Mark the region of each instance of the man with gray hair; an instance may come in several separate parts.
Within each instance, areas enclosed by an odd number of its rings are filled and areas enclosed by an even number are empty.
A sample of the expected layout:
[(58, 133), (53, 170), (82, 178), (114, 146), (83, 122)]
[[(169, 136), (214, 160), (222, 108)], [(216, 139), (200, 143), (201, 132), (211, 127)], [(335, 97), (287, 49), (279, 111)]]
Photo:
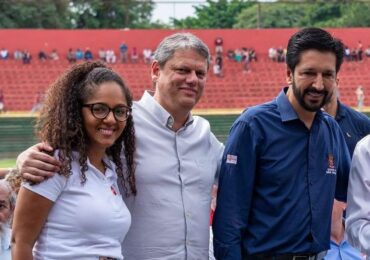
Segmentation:
[(9, 184), (4, 180), (0, 180), (0, 259), (2, 260), (11, 259), (10, 255), (11, 227), (11, 221), (14, 210), (15, 202), (15, 196)]
[[(223, 151), (223, 146), (211, 132), (209, 122), (200, 117), (191, 115), (191, 111), (202, 96), (207, 76), (210, 56), (208, 48), (200, 39), (190, 33), (177, 33), (167, 37), (158, 45), (151, 67), (151, 76), (155, 90), (153, 95), (147, 90), (139, 101), (133, 105), (133, 112), (137, 142), (136, 173), (137, 196), (124, 198), (132, 216), (132, 224), (123, 244), (123, 254), (126, 260), (144, 260), (148, 259), (177, 260), (208, 259), (209, 235), (210, 193)], [(58, 170), (58, 162), (53, 158), (39, 151), (53, 149), (45, 144), (38, 144), (25, 152), (18, 158), (18, 165), (24, 177), (34, 181), (39, 181)]]

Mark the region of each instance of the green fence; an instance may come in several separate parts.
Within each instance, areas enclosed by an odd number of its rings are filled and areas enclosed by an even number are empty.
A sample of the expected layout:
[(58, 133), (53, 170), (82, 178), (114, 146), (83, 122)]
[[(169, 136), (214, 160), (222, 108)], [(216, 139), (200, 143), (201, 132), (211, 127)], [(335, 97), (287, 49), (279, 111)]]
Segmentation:
[[(37, 142), (37, 140), (34, 134), (34, 129), (35, 117), (0, 117), (0, 159), (5, 158), (12, 158), (16, 157), (19, 153)], [(226, 140), (230, 126), (237, 116), (235, 115), (221, 115), (223, 116), (215, 115), (202, 116), (210, 121), (211, 126), (212, 130), (220, 141), (224, 142)]]
[(0, 117), (0, 158), (12, 158), (16, 156), (19, 152), (36, 143), (37, 141), (34, 134), (35, 117)]
[[(37, 142), (37, 140), (34, 134), (34, 129), (35, 117), (0, 117), (0, 159), (5, 158), (14, 158), (20, 152), (24, 150)], [(237, 115), (204, 115), (203, 117), (209, 120), (213, 132), (220, 141), (225, 142), (227, 138), (229, 131), (230, 127), (237, 117)], [(370, 117), (370, 112), (366, 114)]]

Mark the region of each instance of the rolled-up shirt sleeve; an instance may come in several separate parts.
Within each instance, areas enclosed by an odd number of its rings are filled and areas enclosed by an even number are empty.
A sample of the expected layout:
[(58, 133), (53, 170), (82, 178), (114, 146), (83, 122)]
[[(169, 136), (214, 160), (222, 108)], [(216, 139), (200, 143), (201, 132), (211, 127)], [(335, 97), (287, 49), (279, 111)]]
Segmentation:
[(351, 244), (365, 254), (370, 255), (370, 134), (357, 144), (353, 156), (349, 180), (347, 207), (346, 230), (349, 243)]
[(237, 121), (231, 129), (222, 160), (217, 199), (217, 205), (213, 221), (214, 243), (214, 252), (216, 259), (231, 260), (242, 260), (242, 234), (246, 227), (248, 222), (248, 216), (252, 198), (255, 172), (256, 170), (257, 146), (257, 138), (248, 124), (243, 121)]

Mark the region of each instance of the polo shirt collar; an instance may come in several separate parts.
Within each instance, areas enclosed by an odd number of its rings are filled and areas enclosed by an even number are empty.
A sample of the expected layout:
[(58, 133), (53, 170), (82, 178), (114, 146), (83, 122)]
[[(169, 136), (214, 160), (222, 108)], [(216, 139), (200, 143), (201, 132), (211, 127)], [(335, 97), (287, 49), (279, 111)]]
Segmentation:
[[(162, 125), (170, 129), (172, 129), (173, 123), (174, 123), (174, 119), (172, 115), (159, 104), (149, 92), (150, 91), (145, 91), (140, 101), (141, 104), (153, 115), (160, 121), (161, 125)], [(194, 119), (191, 113), (189, 113), (189, 116), (184, 126), (185, 128), (193, 123)]]
[[(285, 87), (279, 94), (276, 99), (277, 106), (277, 110), (278, 110), (281, 116), (282, 121), (285, 122), (294, 120), (299, 119), (298, 115), (289, 101), (286, 95), (287, 90), (288, 92), (288, 87)], [(316, 112), (315, 119), (318, 118), (322, 118), (323, 114), (324, 113), (320, 110)]]
[(278, 110), (281, 116), (281, 118), (283, 122), (299, 119), (298, 115), (289, 101), (286, 95), (286, 93), (288, 89), (288, 87), (284, 87), (279, 94), (276, 99), (277, 106), (277, 110)]
[(345, 117), (346, 117), (346, 111), (343, 104), (338, 100), (337, 103), (338, 104), (337, 108), (337, 112), (335, 117), (336, 121), (338, 121)]

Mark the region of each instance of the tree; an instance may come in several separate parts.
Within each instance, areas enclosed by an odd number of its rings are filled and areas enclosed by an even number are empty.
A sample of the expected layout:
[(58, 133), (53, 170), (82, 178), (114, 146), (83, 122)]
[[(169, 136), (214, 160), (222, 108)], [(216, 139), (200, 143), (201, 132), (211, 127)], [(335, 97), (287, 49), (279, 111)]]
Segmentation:
[(254, 28), (258, 27), (265, 28), (280, 28), (303, 27), (311, 26), (322, 27), (363, 27), (370, 26), (370, 18), (368, 14), (370, 13), (370, 1), (365, 1), (351, 2), (340, 0), (325, 1), (321, 0), (299, 1), (288, 1), (284, 0), (272, 3), (259, 3), (260, 11), (256, 6), (252, 6), (241, 11), (237, 18), (233, 28)]
[(232, 28), (236, 21), (236, 17), (239, 12), (244, 9), (255, 4), (246, 0), (207, 0), (205, 4), (200, 6), (195, 7), (195, 17), (188, 17), (184, 19), (172, 19), (174, 24), (175, 28)]
[[(285, 28), (296, 27), (298, 22), (305, 13), (305, 10), (301, 6), (301, 4), (295, 5), (285, 3), (273, 4), (265, 4), (259, 3), (259, 4), (243, 10), (239, 14), (236, 19), (236, 22), (233, 27), (236, 28)], [(260, 5), (260, 7), (257, 6)]]
[(145, 28), (150, 27), (150, 19), (154, 4), (151, 0), (136, 1), (134, 0), (112, 0), (108, 1), (94, 0), (89, 1), (83, 0), (72, 0), (71, 5), (71, 9), (73, 13), (73, 19), (74, 27), (79, 28)]
[(71, 26), (69, 9), (69, 0), (56, 0), (52, 1), (44, 0), (33, 1), (21, 0), (0, 0), (0, 27), (3, 28), (68, 28)]

